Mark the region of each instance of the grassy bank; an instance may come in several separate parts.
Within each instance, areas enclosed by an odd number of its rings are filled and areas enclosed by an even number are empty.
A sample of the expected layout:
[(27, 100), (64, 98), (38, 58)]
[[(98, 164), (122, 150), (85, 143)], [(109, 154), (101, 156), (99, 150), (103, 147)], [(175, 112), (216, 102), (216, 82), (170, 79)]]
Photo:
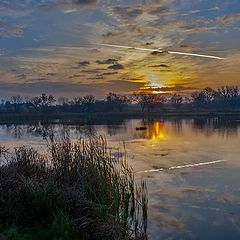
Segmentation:
[(240, 111), (219, 111), (197, 110), (178, 110), (180, 111), (172, 110), (165, 110), (157, 112), (122, 112), (84, 113), (42, 113), (38, 112), (26, 113), (0, 113), (0, 124), (11, 124), (18, 123), (16, 124), (36, 123), (40, 121), (43, 123), (66, 123), (89, 124), (114, 123), (128, 119), (151, 118), (165, 118), (170, 117), (179, 118), (184, 117), (188, 118), (203, 117), (240, 117)]
[(73, 142), (67, 135), (60, 139), (48, 138), (49, 151), (43, 154), (30, 147), (23, 146), (15, 149), (11, 154), (3, 145), (0, 149), (1, 162), (0, 167), (0, 240), (23, 240), (27, 239), (31, 240), (58, 239), (66, 240), (89, 239), (147, 239), (147, 195), (145, 181), (136, 186), (133, 173), (121, 153), (113, 156), (108, 150), (106, 140), (100, 136), (92, 136), (86, 139), (79, 139)]

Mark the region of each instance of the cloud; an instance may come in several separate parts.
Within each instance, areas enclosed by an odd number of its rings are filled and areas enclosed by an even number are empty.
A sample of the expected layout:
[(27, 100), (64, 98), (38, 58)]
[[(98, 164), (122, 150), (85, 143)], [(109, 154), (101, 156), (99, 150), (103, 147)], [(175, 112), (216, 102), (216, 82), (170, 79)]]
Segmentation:
[(23, 73), (24, 74), (20, 74), (16, 76), (18, 79), (26, 79), (27, 77), (27, 75)]
[(7, 37), (12, 36), (17, 37), (22, 36), (23, 32), (24, 26), (14, 24), (10, 24), (0, 20), (0, 37), (2, 36)]
[(97, 76), (88, 78), (86, 79), (90, 80), (103, 80), (105, 78), (102, 76)]
[(124, 69), (123, 65), (121, 64), (116, 64), (109, 66), (108, 69), (112, 69), (117, 70)]
[(110, 15), (116, 18), (116, 20), (121, 21), (132, 21), (142, 14), (143, 13), (143, 9), (139, 8), (124, 7), (116, 6), (117, 7), (112, 7), (110, 11), (109, 10)]
[(41, 82), (45, 82), (49, 80), (50, 79), (46, 78), (42, 77), (43, 78), (29, 79), (24, 82), (24, 84), (29, 83)]
[(136, 41), (134, 40), (138, 37), (136, 36), (144, 36), (144, 32), (142, 27), (138, 25), (127, 25), (126, 27), (122, 26), (121, 29), (116, 28), (114, 31), (110, 31), (106, 33), (102, 34), (103, 37), (111, 40), (116, 40), (123, 39), (131, 41)]
[[(18, 82), (12, 83), (0, 83), (0, 93), (2, 97), (7, 97), (21, 93), (22, 96), (35, 96), (40, 94), (43, 92), (48, 94), (52, 94), (56, 97), (61, 96), (69, 97), (80, 96), (86, 95), (93, 94), (97, 97), (101, 96), (101, 97), (112, 91), (120, 93), (126, 93), (126, 91), (132, 91), (141, 86), (142, 84), (132, 82), (123, 80), (113, 80), (105, 82), (91, 81), (91, 83), (83, 83), (61, 82), (49, 82), (40, 80), (31, 82), (27, 82), (23, 84), (17, 83)], [(94, 78), (89, 78), (86, 80), (95, 80), (102, 79), (102, 77), (98, 77), (98, 79)]]
[(159, 88), (160, 91), (166, 91), (164, 92), (173, 91), (179, 91), (192, 90), (196, 90), (196, 88), (192, 87), (187, 87), (183, 85), (169, 85), (171, 86), (163, 87)]
[(198, 9), (194, 10), (192, 10), (188, 13), (192, 14), (195, 14), (200, 12), (202, 12)]
[(109, 76), (117, 74), (119, 72), (106, 72), (104, 73), (95, 75), (98, 77), (103, 76)]
[(99, 64), (115, 64), (119, 61), (115, 59), (108, 59), (106, 60), (102, 60), (104, 61), (97, 60), (96, 63)]
[(90, 64), (90, 62), (88, 61), (82, 61), (77, 63), (82, 66), (86, 66)]
[(58, 3), (61, 9), (62, 8), (65, 13), (74, 12), (81, 10), (82, 8), (91, 7), (95, 6), (98, 2), (98, 0), (73, 0), (63, 1), (62, 5), (61, 3), (60, 5), (59, 2), (59, 0), (57, 1), (56, 2), (57, 5)]
[(118, 80), (111, 80), (107, 82), (106, 88), (107, 88), (111, 91), (123, 94), (130, 93), (131, 93), (137, 89), (141, 88), (143, 85), (143, 83), (141, 82), (135, 82), (124, 79), (119, 79), (121, 80), (116, 79)]
[(99, 69), (90, 69), (86, 70), (82, 70), (81, 72), (83, 73), (87, 73), (94, 74), (99, 72)]
[[(14, 84), (17, 82), (17, 78), (15, 74), (9, 71), (4, 70), (0, 69), (0, 83), (4, 83), (5, 85), (5, 83)], [(23, 75), (18, 76), (22, 78), (25, 79), (25, 76)]]
[(218, 23), (225, 25), (231, 25), (239, 21), (240, 21), (240, 13), (236, 13), (234, 14), (226, 15), (218, 17), (217, 19)]
[(97, 6), (98, 0), (53, 0), (55, 1), (46, 2), (40, 5), (39, 8), (46, 11), (62, 10), (65, 13), (70, 13), (79, 11), (83, 9), (84, 8)]
[(31, 21), (30, 19), (32, 16), (30, 18), (30, 13), (37, 9), (40, 4), (45, 1), (50, 1), (48, 0), (37, 1), (31, 0), (20, 0), (22, 1), (14, 0), (3, 0), (5, 1), (0, 1), (0, 36), (9, 37), (18, 37), (23, 35), (24, 31), (24, 29), (28, 26)]
[(5, 0), (0, 2), (0, 15), (1, 17), (10, 16), (15, 16), (13, 17), (20, 16), (24, 16), (29, 13), (29, 9), (23, 4), (20, 3), (16, 1)]
[(34, 96), (43, 92), (50, 94), (63, 95), (65, 96), (69, 94), (82, 95), (86, 93), (91, 93), (97, 90), (97, 86), (98, 87), (102, 85), (76, 84), (72, 83), (52, 82), (44, 82), (44, 83), (40, 80), (41, 81), (28, 82), (24, 84), (15, 83), (11, 84), (5, 83), (0, 83), (0, 94), (3, 96), (10, 95), (16, 93), (30, 96)]
[(190, 33), (194, 33), (209, 32), (216, 32), (217, 28), (216, 26), (201, 26), (191, 25), (188, 25), (181, 27), (179, 30), (183, 32)]
[(93, 53), (100, 53), (100, 50), (98, 49), (92, 48), (94, 49), (89, 49), (88, 52)]
[(86, 5), (94, 5), (99, 1), (97, 0), (71, 0), (70, 2), (74, 3), (72, 4)]
[(56, 76), (58, 74), (54, 72), (50, 72), (45, 75), (50, 76)]
[(181, 22), (183, 20), (175, 18), (176, 11), (175, 7), (171, 4), (175, 1), (143, 1), (143, 4), (129, 4), (126, 8), (126, 5), (120, 5), (116, 7), (107, 7), (106, 13), (111, 18), (111, 22), (109, 31), (104, 31), (102, 34), (104, 41), (112, 42), (118, 42), (127, 43), (127, 45), (136, 45), (136, 43), (142, 44), (144, 42), (153, 42), (154, 44), (158, 43), (158, 47), (167, 47), (172, 44), (171, 39), (169, 33), (177, 33), (179, 26), (178, 24), (183, 25)]
[(169, 13), (170, 12), (170, 8), (167, 6), (161, 6), (156, 8), (155, 8), (148, 11), (148, 13), (154, 15), (158, 14), (162, 14)]
[(161, 67), (160, 68), (162, 67), (163, 68), (169, 68), (169, 65), (163, 64), (160, 64), (156, 65), (151, 65), (150, 67), (157, 68)]
[(68, 77), (70, 79), (82, 77), (83, 76), (79, 74), (75, 74)]
[(219, 6), (215, 6), (215, 7), (210, 8), (207, 10), (212, 11), (219, 11), (220, 10)]
[(155, 91), (165, 93), (179, 92), (183, 92), (194, 91), (198, 89), (194, 87), (189, 87), (182, 85), (168, 85), (170, 86), (161, 87), (157, 87), (147, 86), (141, 89), (144, 91), (150, 91), (148, 92)]

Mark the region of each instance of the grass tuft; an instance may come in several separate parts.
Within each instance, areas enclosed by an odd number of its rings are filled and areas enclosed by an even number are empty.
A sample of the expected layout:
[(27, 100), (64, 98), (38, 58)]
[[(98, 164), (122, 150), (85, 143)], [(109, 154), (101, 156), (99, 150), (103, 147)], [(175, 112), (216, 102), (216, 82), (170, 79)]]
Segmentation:
[(1, 160), (0, 169), (0, 228), (5, 239), (11, 239), (11, 235), (16, 235), (15, 239), (21, 239), (34, 232), (34, 239), (61, 239), (65, 240), (72, 239), (147, 239), (147, 189), (146, 184), (143, 180), (140, 185), (136, 186), (132, 169), (128, 166), (126, 156), (121, 154), (114, 156), (108, 150), (106, 139), (101, 136), (90, 136), (86, 138), (79, 138), (73, 142), (67, 134), (60, 138), (48, 137), (48, 143), (49, 151), (45, 154), (41, 154), (33, 148), (23, 146), (15, 149), (14, 153), (10, 154), (4, 147), (0, 147), (0, 156)]

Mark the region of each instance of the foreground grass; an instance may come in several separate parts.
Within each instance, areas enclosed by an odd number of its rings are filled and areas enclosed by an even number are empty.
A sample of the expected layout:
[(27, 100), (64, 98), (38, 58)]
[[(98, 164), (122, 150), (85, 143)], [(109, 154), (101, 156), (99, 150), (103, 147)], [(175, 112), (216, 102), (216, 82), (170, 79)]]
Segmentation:
[(12, 240), (34, 239), (57, 239), (67, 240), (84, 239), (147, 239), (147, 195), (145, 182), (141, 182), (139, 187), (135, 186), (134, 176), (124, 157), (119, 156), (115, 157), (107, 150), (106, 140), (102, 137), (92, 136), (86, 139), (80, 138), (73, 142), (66, 136), (60, 139), (48, 138), (49, 152), (43, 154), (30, 147), (23, 146), (15, 149), (14, 153), (10, 153), (4, 147), (0, 147), (0, 155), (1, 159), (0, 170), (0, 239)]

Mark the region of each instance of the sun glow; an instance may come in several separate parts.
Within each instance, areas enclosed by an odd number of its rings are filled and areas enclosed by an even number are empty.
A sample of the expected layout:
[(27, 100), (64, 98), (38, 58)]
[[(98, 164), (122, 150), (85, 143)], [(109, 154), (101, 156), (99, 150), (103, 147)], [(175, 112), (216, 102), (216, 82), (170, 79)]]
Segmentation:
[(164, 91), (161, 91), (161, 87), (162, 88), (165, 86), (162, 84), (157, 83), (153, 82), (153, 83), (151, 82), (147, 82), (149, 83), (145, 83), (143, 87), (142, 87), (137, 91), (135, 92), (139, 93), (143, 93), (154, 94), (164, 93)]
[(159, 94), (172, 94), (176, 91), (175, 90), (173, 91), (174, 87), (177, 85), (181, 85), (182, 81), (186, 78), (181, 74), (177, 72), (172, 71), (166, 72), (149, 72), (149, 69), (143, 69), (139, 71), (138, 70), (138, 75), (141, 75), (141, 80), (144, 84), (137, 90), (133, 93), (138, 93)]

